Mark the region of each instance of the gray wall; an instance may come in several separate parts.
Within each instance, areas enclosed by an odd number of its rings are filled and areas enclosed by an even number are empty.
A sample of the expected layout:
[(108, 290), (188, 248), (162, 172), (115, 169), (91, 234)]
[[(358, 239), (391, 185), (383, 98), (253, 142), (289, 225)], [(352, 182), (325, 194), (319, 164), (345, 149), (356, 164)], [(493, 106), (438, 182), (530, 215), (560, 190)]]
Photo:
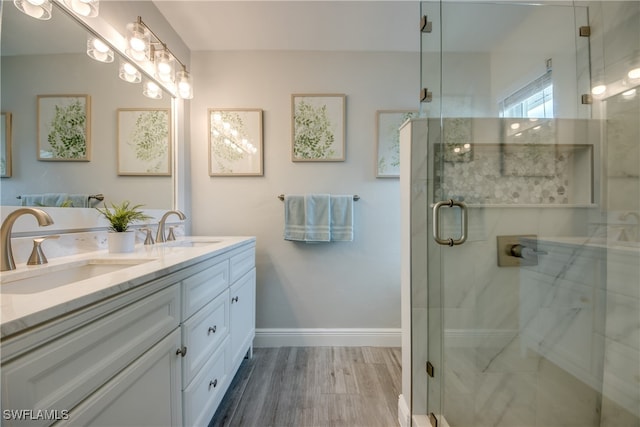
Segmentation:
[[(280, 52), (196, 52), (192, 54), (193, 70), (198, 89), (191, 103), (191, 169), (193, 200), (193, 235), (257, 235), (257, 328), (400, 328), (400, 281), (399, 184), (397, 179), (375, 179), (375, 139), (376, 109), (418, 109), (419, 60), (418, 53)], [(264, 110), (264, 177), (209, 177), (207, 159), (208, 147), (207, 108), (258, 108)], [(346, 93), (346, 161), (334, 163), (292, 163), (291, 158), (291, 97), (292, 93)], [(321, 244), (301, 244), (283, 240), (284, 208), (277, 195), (314, 192), (345, 194), (357, 193), (362, 197), (355, 205), (355, 241)]]

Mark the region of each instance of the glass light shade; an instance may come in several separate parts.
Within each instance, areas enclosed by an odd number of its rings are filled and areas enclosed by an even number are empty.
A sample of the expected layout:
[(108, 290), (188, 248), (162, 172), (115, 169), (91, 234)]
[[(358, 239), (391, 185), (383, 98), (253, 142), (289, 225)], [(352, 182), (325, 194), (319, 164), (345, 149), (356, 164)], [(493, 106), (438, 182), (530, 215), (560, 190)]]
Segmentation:
[(119, 67), (119, 75), (120, 79), (130, 83), (137, 83), (141, 82), (141, 74), (136, 67), (129, 63), (125, 61), (121, 61)]
[(99, 6), (99, 0), (64, 0), (65, 5), (66, 5), (76, 13), (79, 15), (87, 17), (94, 17), (98, 16)]
[(150, 31), (142, 24), (136, 22), (127, 24), (127, 42), (126, 53), (137, 61), (144, 61), (150, 59)]
[(192, 79), (189, 73), (185, 70), (181, 70), (176, 73), (176, 80), (177, 86), (178, 96), (183, 99), (193, 99), (193, 86)]
[(113, 50), (108, 47), (101, 39), (92, 36), (88, 36), (87, 41), (87, 55), (91, 58), (101, 62), (109, 63), (113, 62), (114, 58), (114, 54)]
[(155, 83), (149, 80), (145, 80), (143, 86), (143, 95), (149, 98), (154, 99), (162, 99), (163, 94), (161, 88)]
[(175, 80), (175, 61), (171, 54), (165, 49), (154, 51), (154, 56), (155, 74), (158, 79), (163, 82), (168, 83), (173, 83)]
[(52, 3), (48, 0), (14, 0), (14, 5), (22, 12), (34, 18), (42, 20), (47, 20), (51, 19)]

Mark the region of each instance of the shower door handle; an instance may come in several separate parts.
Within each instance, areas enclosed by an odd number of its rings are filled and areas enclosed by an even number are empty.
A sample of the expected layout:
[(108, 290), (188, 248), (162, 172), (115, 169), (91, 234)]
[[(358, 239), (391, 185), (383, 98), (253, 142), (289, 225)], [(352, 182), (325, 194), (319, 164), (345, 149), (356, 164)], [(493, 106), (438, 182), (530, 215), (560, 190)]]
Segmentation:
[[(437, 202), (433, 208), (433, 235), (434, 239), (438, 244), (450, 246), (461, 245), (466, 241), (468, 228), (467, 211), (466, 205), (462, 202), (460, 202), (449, 199), (450, 200)], [(448, 207), (459, 207), (461, 211), (461, 234), (458, 239), (448, 238), (442, 238), (440, 235), (440, 209), (445, 206)]]

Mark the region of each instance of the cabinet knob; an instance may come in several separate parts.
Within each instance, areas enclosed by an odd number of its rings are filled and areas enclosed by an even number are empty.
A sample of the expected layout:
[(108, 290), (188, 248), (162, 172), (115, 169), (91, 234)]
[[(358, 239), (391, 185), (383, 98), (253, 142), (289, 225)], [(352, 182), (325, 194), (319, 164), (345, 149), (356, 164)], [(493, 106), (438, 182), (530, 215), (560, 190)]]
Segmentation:
[(238, 302), (239, 298), (240, 297), (236, 296), (232, 298), (231, 300), (232, 304), (234, 302)]
[(185, 357), (187, 352), (187, 347), (185, 346), (183, 346), (176, 351), (176, 355), (182, 355), (180, 356)]
[(215, 333), (217, 329), (216, 325), (212, 326), (211, 328), (211, 325), (208, 329), (208, 335), (212, 334), (210, 333)]
[(209, 385), (209, 389), (214, 388), (216, 387), (218, 382), (217, 379), (212, 380), (214, 381), (210, 381)]

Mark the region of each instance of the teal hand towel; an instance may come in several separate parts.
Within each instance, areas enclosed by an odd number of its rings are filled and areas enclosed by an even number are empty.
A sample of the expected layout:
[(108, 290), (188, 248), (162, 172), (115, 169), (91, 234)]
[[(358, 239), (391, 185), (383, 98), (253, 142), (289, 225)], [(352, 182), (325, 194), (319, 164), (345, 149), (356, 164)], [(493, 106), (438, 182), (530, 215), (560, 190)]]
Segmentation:
[(305, 196), (305, 242), (329, 242), (331, 239), (330, 227), (331, 223), (330, 198), (330, 194), (310, 194)]
[(285, 240), (296, 241), (305, 241), (305, 197), (301, 195), (286, 195), (284, 201), (285, 215), (284, 238)]
[(331, 241), (353, 241), (354, 236), (353, 223), (353, 195), (332, 195), (330, 200), (331, 208), (331, 222), (330, 226), (331, 234)]

